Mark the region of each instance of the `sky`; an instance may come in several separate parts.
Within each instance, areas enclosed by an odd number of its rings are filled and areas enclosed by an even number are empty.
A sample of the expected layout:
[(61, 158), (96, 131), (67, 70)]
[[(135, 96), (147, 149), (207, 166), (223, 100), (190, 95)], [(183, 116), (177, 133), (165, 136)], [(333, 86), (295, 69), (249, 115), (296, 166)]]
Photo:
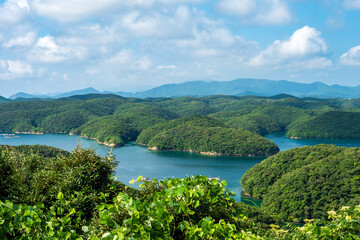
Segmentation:
[(148, 0), (0, 0), (0, 95), (7, 97), (17, 92), (38, 93), (44, 94), (62, 92), (91, 87), (104, 91), (142, 91), (164, 84), (200, 80), (210, 80), (227, 81), (239, 78), (254, 78), (291, 81), (308, 83), (320, 81), (330, 85), (337, 84), (351, 86), (360, 86), (360, 0)]

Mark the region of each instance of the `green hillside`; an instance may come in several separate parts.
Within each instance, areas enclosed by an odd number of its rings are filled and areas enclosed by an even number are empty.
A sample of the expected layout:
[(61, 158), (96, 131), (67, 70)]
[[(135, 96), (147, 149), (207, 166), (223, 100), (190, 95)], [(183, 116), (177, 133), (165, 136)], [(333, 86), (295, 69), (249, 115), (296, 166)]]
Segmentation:
[(288, 137), (309, 138), (318, 138), (341, 139), (360, 139), (360, 112), (334, 111), (327, 111), (308, 118), (300, 119), (292, 126), (287, 134)]
[(215, 119), (203, 116), (196, 116), (192, 117), (187, 117), (156, 125), (145, 130), (140, 134), (137, 140), (138, 144), (146, 144), (150, 148), (161, 150), (168, 150), (187, 151), (218, 155), (254, 156), (273, 155), (279, 151), (278, 147), (272, 142), (258, 135), (242, 129), (235, 129), (228, 126)]
[[(66, 133), (74, 133), (91, 138), (95, 138), (100, 142), (105, 142), (112, 146), (121, 146), (126, 142), (134, 140), (144, 130), (157, 124), (172, 120), (196, 115), (207, 116), (217, 119), (217, 127), (223, 127), (222, 123), (229, 127), (235, 128), (237, 132), (221, 129), (215, 131), (225, 138), (229, 138), (234, 134), (250, 135), (243, 130), (262, 135), (282, 131), (289, 131), (288, 136), (294, 137), (329, 138), (358, 138), (359, 133), (358, 124), (359, 105), (355, 99), (332, 99), (298, 98), (283, 94), (272, 97), (244, 96), (221, 96), (166, 98), (150, 98), (146, 99), (126, 98), (109, 94), (87, 94), (52, 100), (41, 100), (21, 102), (13, 102), (0, 104), (0, 132), (17, 132)], [(193, 127), (194, 132), (184, 132), (184, 134), (199, 134)], [(183, 137), (181, 132), (174, 138)], [(184, 145), (181, 149), (186, 149), (189, 147)], [(212, 134), (213, 129), (205, 134)]]
[(316, 146), (297, 148), (282, 152), (268, 158), (256, 165), (246, 172), (241, 180), (241, 184), (244, 191), (254, 197), (263, 199), (262, 208), (268, 212), (275, 213), (282, 219), (292, 221), (300, 221), (304, 219), (319, 218), (325, 219), (328, 211), (336, 209), (343, 205), (350, 206), (354, 206), (360, 203), (360, 180), (359, 176), (360, 170), (360, 148), (353, 148), (337, 147), (333, 145), (318, 145)]

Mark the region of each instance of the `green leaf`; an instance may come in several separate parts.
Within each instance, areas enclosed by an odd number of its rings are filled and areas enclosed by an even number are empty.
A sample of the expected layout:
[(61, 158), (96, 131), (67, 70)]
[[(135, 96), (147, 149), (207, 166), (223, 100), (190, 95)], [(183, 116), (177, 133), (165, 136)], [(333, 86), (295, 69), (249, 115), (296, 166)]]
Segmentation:
[(57, 196), (57, 199), (62, 200), (64, 197), (63, 193), (61, 192), (59, 192)]
[(136, 181), (138, 182), (142, 182), (141, 181), (143, 178), (144, 177), (140, 175), (140, 177), (139, 175)]
[(182, 231), (184, 231), (184, 230), (186, 227), (184, 223), (185, 222), (181, 222), (179, 225), (179, 229)]
[(200, 207), (200, 201), (198, 200), (196, 200), (194, 208), (195, 207), (196, 209), (199, 205)]

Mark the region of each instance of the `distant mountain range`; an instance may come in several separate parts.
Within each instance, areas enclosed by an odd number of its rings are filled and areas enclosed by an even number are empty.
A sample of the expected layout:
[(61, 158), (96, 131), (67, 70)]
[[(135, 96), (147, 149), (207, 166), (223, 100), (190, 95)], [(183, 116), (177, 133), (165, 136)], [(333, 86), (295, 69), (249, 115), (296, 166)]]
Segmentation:
[(33, 94), (29, 94), (22, 92), (17, 93), (9, 97), (9, 99), (24, 98), (58, 98), (67, 97), (75, 95), (82, 95), (94, 93), (101, 93), (101, 92), (91, 87), (88, 88), (79, 90), (77, 90), (64, 93), (57, 94), (41, 95)]
[(170, 97), (193, 96), (222, 95), (248, 95), (271, 96), (283, 93), (299, 97), (341, 98), (356, 98), (360, 97), (360, 85), (355, 87), (336, 85), (332, 85), (330, 86), (320, 82), (309, 83), (300, 83), (283, 80), (278, 81), (263, 79), (238, 79), (231, 81), (194, 81), (176, 84), (167, 84), (156, 87), (147, 91), (134, 93), (124, 92), (101, 92), (93, 88), (88, 88), (59, 94), (53, 95), (34, 95), (21, 92), (18, 93), (9, 97), (9, 99), (24, 98), (58, 98), (67, 97), (75, 95), (94, 94), (114, 94), (126, 97), (148, 98), (149, 97)]

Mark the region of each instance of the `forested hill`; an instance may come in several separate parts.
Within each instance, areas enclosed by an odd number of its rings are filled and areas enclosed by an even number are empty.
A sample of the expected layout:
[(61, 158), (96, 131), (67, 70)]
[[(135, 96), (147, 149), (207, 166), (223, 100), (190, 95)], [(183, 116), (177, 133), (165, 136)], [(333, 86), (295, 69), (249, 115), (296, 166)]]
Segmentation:
[(360, 180), (359, 176), (360, 170), (360, 148), (355, 148), (337, 147), (333, 145), (316, 145), (297, 148), (282, 152), (268, 158), (253, 167), (247, 171), (241, 180), (241, 184), (245, 192), (257, 198), (263, 199), (262, 208), (268, 212), (276, 214), (281, 218), (287, 221), (301, 221), (305, 219), (322, 218), (327, 218), (327, 212), (332, 210), (337, 209), (341, 206), (354, 206), (360, 204)]
[(242, 129), (234, 129), (215, 119), (203, 116), (194, 116), (177, 119), (167, 122), (158, 124), (143, 131), (137, 139), (138, 143), (148, 145), (149, 149), (160, 150), (172, 150), (196, 152), (204, 154), (215, 155), (257, 156), (264, 156), (272, 155), (278, 152), (279, 148), (272, 142), (265, 138), (258, 135)]
[(288, 137), (307, 138), (336, 138), (343, 139), (356, 138), (360, 139), (360, 112), (355, 112), (341, 111), (335, 110), (337, 111), (330, 111), (320, 112), (311, 116), (306, 117), (298, 120), (287, 134)]
[[(31, 132), (54, 133), (72, 133), (96, 139), (100, 142), (110, 146), (120, 146), (129, 141), (134, 141), (144, 129), (175, 119), (188, 116), (201, 115), (216, 119), (227, 126), (241, 131), (246, 130), (261, 135), (281, 131), (288, 131), (294, 138), (303, 128), (308, 135), (299, 137), (322, 137), (341, 138), (346, 131), (346, 138), (355, 138), (359, 137), (357, 116), (360, 105), (360, 99), (332, 99), (298, 98), (287, 95), (279, 95), (271, 97), (243, 96), (222, 96), (167, 98), (150, 98), (146, 99), (126, 98), (115, 95), (90, 94), (88, 95), (78, 95), (55, 100), (16, 102), (4, 103), (0, 104), (0, 132)], [(341, 129), (345, 131), (338, 132), (338, 121), (342, 122)]]

